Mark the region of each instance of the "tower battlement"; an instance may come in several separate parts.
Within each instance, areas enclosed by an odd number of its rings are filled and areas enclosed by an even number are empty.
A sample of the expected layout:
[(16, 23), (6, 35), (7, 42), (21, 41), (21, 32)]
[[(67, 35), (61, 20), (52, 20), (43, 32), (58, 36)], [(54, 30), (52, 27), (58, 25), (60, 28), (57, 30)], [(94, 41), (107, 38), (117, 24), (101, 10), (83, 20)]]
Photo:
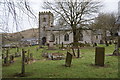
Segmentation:
[(39, 12), (40, 15), (52, 15), (53, 17), (53, 13), (52, 13), (49, 11), (42, 11), (44, 12)]

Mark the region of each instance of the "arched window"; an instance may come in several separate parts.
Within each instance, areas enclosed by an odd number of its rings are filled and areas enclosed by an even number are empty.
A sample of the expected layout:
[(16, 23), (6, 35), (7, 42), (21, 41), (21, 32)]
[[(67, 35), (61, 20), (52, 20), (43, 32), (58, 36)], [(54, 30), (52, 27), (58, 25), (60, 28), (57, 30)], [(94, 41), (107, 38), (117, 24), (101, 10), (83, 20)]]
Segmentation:
[(43, 21), (44, 22), (46, 22), (46, 18), (44, 16)]
[(64, 41), (69, 41), (69, 36), (70, 35), (66, 34), (64, 36)]
[(81, 33), (79, 33), (79, 41), (83, 41), (83, 34)]
[(98, 39), (98, 36), (96, 34), (96, 39)]
[(55, 41), (55, 35), (53, 34), (51, 34), (50, 39), (50, 41)]

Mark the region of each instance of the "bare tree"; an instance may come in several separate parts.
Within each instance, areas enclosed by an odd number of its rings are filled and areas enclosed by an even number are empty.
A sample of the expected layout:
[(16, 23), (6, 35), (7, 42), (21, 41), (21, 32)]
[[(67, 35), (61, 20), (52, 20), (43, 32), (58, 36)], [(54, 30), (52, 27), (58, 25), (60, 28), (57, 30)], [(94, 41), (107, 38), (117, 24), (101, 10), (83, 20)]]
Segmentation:
[(96, 19), (95, 20), (93, 25), (94, 29), (97, 29), (95, 30), (100, 29), (101, 30), (103, 34), (103, 38), (106, 44), (106, 46), (108, 46), (107, 41), (107, 32), (109, 32), (111, 36), (113, 36), (116, 30), (115, 31), (116, 27), (115, 26), (117, 25), (115, 25), (117, 17), (116, 16), (114, 13), (100, 13)]
[(0, 18), (1, 24), (0, 22), (1, 27), (0, 25), (0, 30), (5, 31), (3, 32), (8, 32), (12, 30), (15, 31), (15, 30), (18, 31), (20, 30), (22, 25), (21, 24), (23, 20), (24, 17), (33, 18), (31, 19), (36, 19), (36, 16), (35, 16), (33, 11), (31, 7), (30, 6), (29, 2), (26, 0), (1, 0), (0, 5), (1, 9), (0, 10), (1, 16), (0, 14), (1, 17)]
[(94, 17), (95, 13), (96, 13), (98, 12), (101, 5), (99, 1), (98, 3), (96, 0), (96, 2), (92, 0), (84, 1), (86, 0), (76, 0), (74, 1), (70, 0), (67, 2), (51, 2), (53, 3), (49, 2), (44, 2), (44, 8), (46, 9), (53, 10), (56, 14), (57, 12), (57, 16), (59, 17), (63, 17), (61, 18), (64, 19), (65, 22), (72, 28), (73, 36), (73, 42), (76, 43), (78, 42), (78, 38), (77, 36), (79, 32), (79, 29), (82, 29), (82, 24), (88, 23), (90, 21), (94, 19)]

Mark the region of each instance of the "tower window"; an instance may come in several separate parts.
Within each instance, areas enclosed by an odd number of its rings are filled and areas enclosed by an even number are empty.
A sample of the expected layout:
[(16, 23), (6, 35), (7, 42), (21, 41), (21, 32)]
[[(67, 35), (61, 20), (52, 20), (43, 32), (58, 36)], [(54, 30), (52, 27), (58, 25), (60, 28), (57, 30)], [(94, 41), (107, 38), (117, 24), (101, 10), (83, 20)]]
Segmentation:
[(44, 32), (46, 27), (44, 25), (43, 30)]
[(69, 36), (70, 35), (66, 34), (64, 36), (64, 41), (69, 41)]
[(43, 21), (44, 22), (46, 22), (46, 18), (44, 16)]

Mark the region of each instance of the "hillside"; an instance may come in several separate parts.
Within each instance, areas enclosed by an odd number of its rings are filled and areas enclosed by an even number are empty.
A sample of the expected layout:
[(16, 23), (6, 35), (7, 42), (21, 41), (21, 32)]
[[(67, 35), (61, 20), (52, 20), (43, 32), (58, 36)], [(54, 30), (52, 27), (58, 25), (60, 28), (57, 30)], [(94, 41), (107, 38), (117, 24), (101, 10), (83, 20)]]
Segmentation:
[(33, 28), (31, 29), (25, 30), (20, 32), (14, 33), (11, 35), (15, 37), (22, 36), (24, 38), (34, 38), (32, 37), (38, 38), (38, 28)]
[(27, 38), (38, 38), (38, 34), (39, 36), (38, 32), (38, 28), (31, 28), (33, 29), (24, 30), (20, 32), (12, 33), (2, 33), (3, 36), (2, 37), (3, 41), (16, 41), (21, 39), (22, 38), (26, 39)]

